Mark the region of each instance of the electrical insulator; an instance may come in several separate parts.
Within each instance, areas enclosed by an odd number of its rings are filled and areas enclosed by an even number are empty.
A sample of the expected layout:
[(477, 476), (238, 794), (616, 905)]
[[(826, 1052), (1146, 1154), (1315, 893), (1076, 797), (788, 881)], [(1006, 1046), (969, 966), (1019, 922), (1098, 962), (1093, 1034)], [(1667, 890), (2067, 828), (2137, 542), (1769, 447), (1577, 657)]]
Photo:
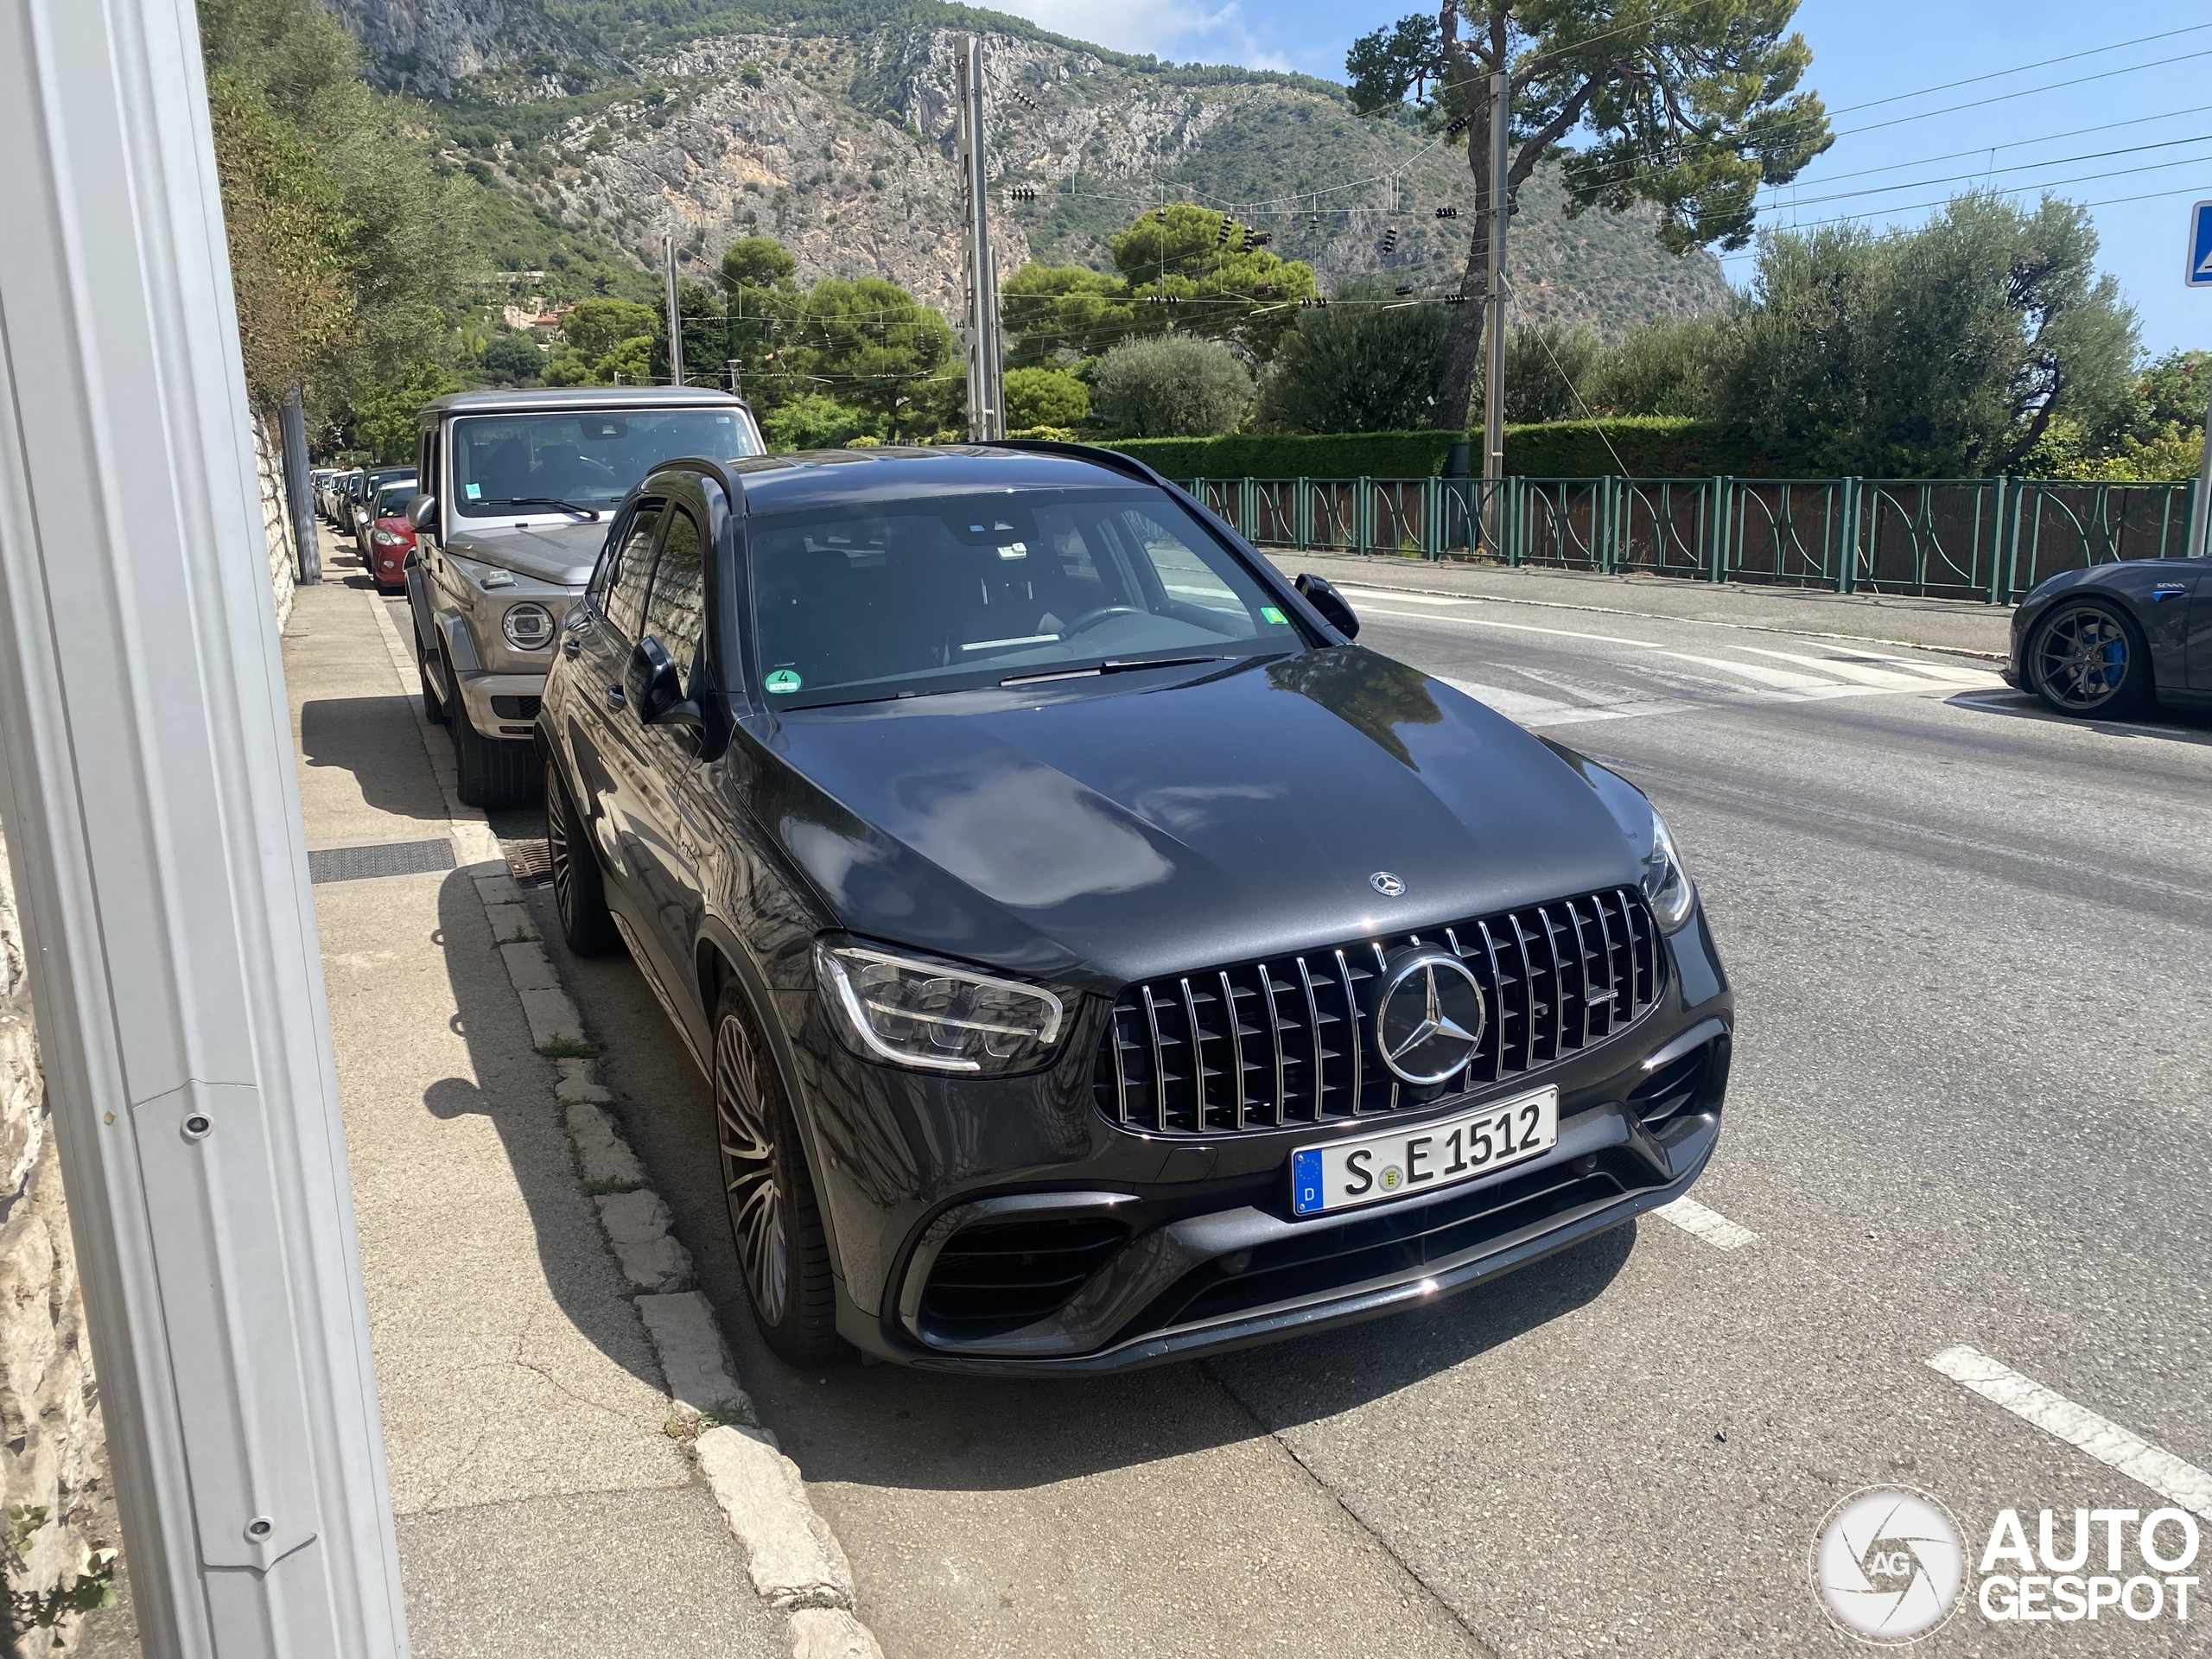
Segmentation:
[(1274, 284), (1257, 284), (1253, 290), (1254, 297), (1266, 298), (1273, 296), (1277, 291)]
[(1469, 296), (1463, 293), (1454, 293), (1443, 296), (1444, 302), (1450, 306), (1459, 306), (1467, 302)]
[(1264, 249), (1272, 245), (1272, 232), (1262, 232), (1253, 238), (1253, 246)]
[(1446, 206), (1436, 208), (1434, 217), (1440, 220), (1457, 219), (1459, 216), (1459, 211), (1455, 206)]
[(1258, 245), (1257, 234), (1248, 226), (1243, 232), (1242, 245), (1243, 251), (1253, 251)]
[(1230, 240), (1234, 228), (1234, 221), (1225, 217), (1218, 229), (1217, 242), (1217, 248), (1226, 246)]
[(1018, 89), (1012, 89), (1008, 95), (1015, 101), (1026, 108), (1034, 111), (1039, 108), (1033, 99)]
[(1446, 128), (1446, 137), (1456, 137), (1470, 125), (1470, 118), (1464, 115), (1454, 119)]
[(1387, 256), (1394, 251), (1398, 239), (1398, 232), (1395, 226), (1385, 231), (1382, 244), (1382, 252)]
[(1026, 202), (1038, 200), (1039, 192), (1034, 187), (1022, 186), (1012, 188), (1007, 194), (1012, 200)]
[(1298, 302), (1300, 308), (1325, 308), (1330, 302), (1325, 296), (1313, 296), (1301, 299)]

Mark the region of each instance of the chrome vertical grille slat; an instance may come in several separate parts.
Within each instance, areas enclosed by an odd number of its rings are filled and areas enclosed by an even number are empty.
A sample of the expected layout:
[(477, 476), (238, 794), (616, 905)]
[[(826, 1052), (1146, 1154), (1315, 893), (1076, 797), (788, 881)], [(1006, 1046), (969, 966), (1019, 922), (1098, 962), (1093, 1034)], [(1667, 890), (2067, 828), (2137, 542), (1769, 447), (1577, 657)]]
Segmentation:
[[(1622, 1031), (1652, 1008), (1664, 989), (1664, 957), (1656, 925), (1638, 892), (1616, 888), (1456, 923), (1166, 976), (1128, 987), (1118, 997), (1094, 1069), (1094, 1091), (1109, 1121), (1136, 1131), (1179, 1136), (1230, 1134), (1411, 1111), (1455, 1093), (1539, 1071)], [(1488, 1013), (1479, 1046), (1459, 1078), (1426, 1088), (1402, 1084), (1370, 1050), (1374, 1039), (1367, 987), (1384, 971), (1389, 953), (1417, 941), (1449, 949), (1477, 975)]]

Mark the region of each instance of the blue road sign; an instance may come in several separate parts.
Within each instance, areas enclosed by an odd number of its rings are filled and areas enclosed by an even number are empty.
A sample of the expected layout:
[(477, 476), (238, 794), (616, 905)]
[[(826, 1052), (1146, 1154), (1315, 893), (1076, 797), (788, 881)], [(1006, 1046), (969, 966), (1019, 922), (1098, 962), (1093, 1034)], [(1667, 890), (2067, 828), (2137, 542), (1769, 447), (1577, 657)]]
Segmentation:
[(2186, 281), (2190, 286), (2212, 287), (2212, 200), (2196, 203), (2191, 211), (2190, 251)]

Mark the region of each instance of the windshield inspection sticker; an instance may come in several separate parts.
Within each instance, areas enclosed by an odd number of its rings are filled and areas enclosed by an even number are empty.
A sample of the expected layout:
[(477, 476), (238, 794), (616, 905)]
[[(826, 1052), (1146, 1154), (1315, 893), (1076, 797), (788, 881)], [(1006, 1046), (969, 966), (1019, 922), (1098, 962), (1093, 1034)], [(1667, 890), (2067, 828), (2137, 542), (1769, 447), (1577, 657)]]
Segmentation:
[(1272, 624), (1281, 625), (1286, 623), (1287, 619), (1284, 613), (1275, 607), (1268, 606), (1262, 607), (1262, 616), (1267, 621)]
[(802, 679), (799, 674), (789, 669), (779, 669), (768, 673), (764, 683), (766, 690), (772, 694), (791, 694), (802, 689)]
[(464, 486), (466, 496), (472, 500), (480, 499), (481, 495), (481, 488), (479, 484), (472, 482)]

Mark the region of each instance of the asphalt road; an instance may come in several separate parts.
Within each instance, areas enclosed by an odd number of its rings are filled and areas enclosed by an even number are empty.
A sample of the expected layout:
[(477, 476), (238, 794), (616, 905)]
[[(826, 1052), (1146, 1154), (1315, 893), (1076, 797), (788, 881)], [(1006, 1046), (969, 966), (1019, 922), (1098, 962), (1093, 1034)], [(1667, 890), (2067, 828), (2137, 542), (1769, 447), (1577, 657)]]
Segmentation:
[[(1756, 1238), (1732, 1249), (1651, 1217), (1483, 1292), (1354, 1331), (1103, 1382), (1032, 1383), (950, 1379), (853, 1362), (802, 1376), (774, 1362), (753, 1336), (718, 1198), (708, 1090), (627, 961), (560, 963), (605, 1052), (628, 1133), (672, 1206), (757, 1397), (853, 1559), (866, 1615), (894, 1659), (990, 1655), (1783, 1654), (1855, 1651), (1815, 1607), (1807, 1562), (1823, 1516), (1856, 1488), (1897, 1483), (1933, 1492), (1959, 1517), (1973, 1568), (2000, 1508), (2058, 1510), (2063, 1553), (2075, 1508), (2153, 1510), (2169, 1500), (1929, 1366), (1936, 1354), (1964, 1344), (2199, 1469), (2212, 1466), (2206, 1264), (2212, 1255), (2211, 1029), (2200, 986), (2212, 959), (2212, 727), (2179, 723), (2088, 727), (2049, 719), (1961, 656), (1528, 604), (1357, 594), (1365, 644), (1460, 683), (1511, 716), (1612, 764), (1649, 790), (1684, 848), (1740, 996), (1738, 1055), (1723, 1145), (1696, 1198)], [(1969, 1604), (1919, 1649), (1930, 1654), (2203, 1652), (2212, 1606), (2155, 1620), (1991, 1624)]]

